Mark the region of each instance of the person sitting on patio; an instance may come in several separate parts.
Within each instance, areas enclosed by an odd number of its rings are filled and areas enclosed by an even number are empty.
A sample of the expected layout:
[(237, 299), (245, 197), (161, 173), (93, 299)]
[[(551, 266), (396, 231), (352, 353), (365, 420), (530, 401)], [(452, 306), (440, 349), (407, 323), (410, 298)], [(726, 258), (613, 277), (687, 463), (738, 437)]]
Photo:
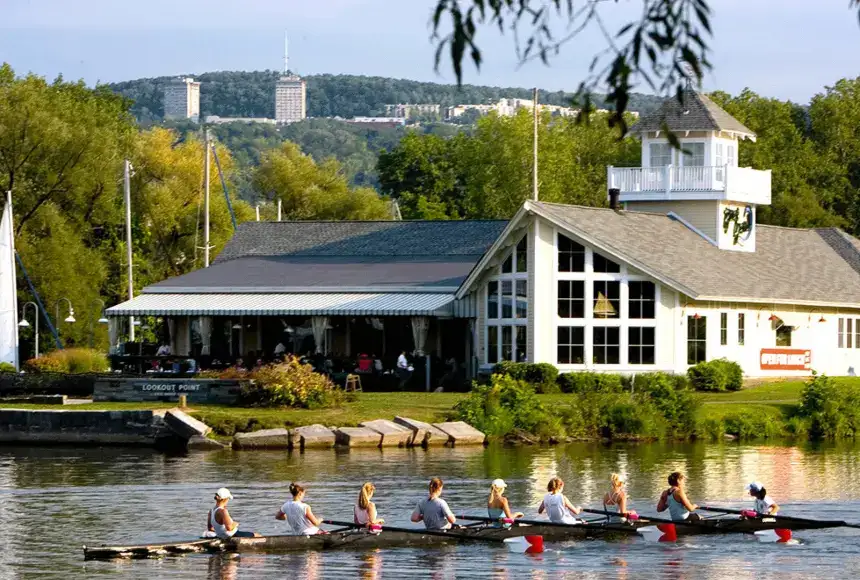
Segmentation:
[(234, 367), (237, 370), (246, 370), (245, 368), (243, 359), (240, 356), (238, 359), (237, 357)]
[(367, 373), (371, 372), (373, 363), (372, 359), (366, 354), (363, 353), (359, 355), (358, 362), (358, 366), (357, 371), (363, 373)]
[(285, 345), (281, 342), (279, 342), (276, 346), (274, 350), (274, 354), (276, 358), (280, 355), (282, 355), (286, 352), (286, 348)]
[(383, 374), (384, 368), (382, 360), (374, 354), (372, 355), (373, 361), (373, 366), (375, 373), (379, 375)]
[(162, 344), (162, 346), (161, 344), (157, 350), (156, 355), (157, 356), (167, 356), (171, 355), (171, 349), (169, 344)]

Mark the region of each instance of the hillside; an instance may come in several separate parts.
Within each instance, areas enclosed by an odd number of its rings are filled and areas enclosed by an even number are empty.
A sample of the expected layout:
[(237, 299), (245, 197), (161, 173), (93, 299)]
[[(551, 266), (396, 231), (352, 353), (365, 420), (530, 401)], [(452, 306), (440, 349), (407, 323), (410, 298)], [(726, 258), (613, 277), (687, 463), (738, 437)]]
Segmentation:
[[(379, 115), (383, 110), (383, 105), (391, 103), (438, 103), (444, 106), (468, 103), (481, 103), (505, 97), (531, 98), (531, 88), (505, 88), (470, 85), (458, 86), (391, 78), (325, 74), (306, 76), (308, 117), (345, 117)], [(189, 75), (201, 82), (201, 114), (229, 117), (274, 117), (274, 85), (280, 73), (275, 71), (225, 71)], [(106, 85), (112, 90), (134, 100), (133, 111), (140, 122), (159, 121), (163, 116), (162, 94), (163, 86), (173, 77), (158, 77), (133, 80)], [(633, 94), (628, 109), (643, 113), (655, 109), (661, 101), (659, 97), (653, 95)], [(573, 94), (559, 91), (541, 93), (541, 102), (564, 106), (569, 105)]]

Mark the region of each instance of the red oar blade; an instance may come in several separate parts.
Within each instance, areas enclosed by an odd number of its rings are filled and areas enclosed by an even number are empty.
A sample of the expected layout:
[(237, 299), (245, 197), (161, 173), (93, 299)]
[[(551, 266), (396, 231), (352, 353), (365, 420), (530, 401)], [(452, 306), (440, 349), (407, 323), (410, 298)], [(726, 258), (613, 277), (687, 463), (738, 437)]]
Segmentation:
[(538, 554), (544, 551), (543, 536), (536, 535), (538, 536), (524, 536), (504, 539), (505, 544), (511, 552), (533, 554)]
[(792, 533), (790, 529), (772, 529), (768, 530), (762, 530), (754, 532), (754, 534), (759, 541), (769, 543), (789, 543), (792, 539)]
[(653, 542), (673, 542), (677, 541), (677, 530), (675, 525), (670, 523), (663, 523), (652, 526), (645, 526), (636, 530), (646, 541)]

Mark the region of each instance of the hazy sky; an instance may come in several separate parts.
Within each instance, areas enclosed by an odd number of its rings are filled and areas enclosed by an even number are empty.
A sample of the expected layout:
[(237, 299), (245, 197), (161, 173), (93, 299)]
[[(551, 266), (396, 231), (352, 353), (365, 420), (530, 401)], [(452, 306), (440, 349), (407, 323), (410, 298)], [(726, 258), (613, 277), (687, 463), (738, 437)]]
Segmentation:
[[(447, 66), (439, 75), (433, 69), (434, 46), (430, 40), (429, 17), (436, 0), (153, 0), (132, 2), (121, 0), (0, 0), (0, 61), (8, 61), (19, 74), (30, 71), (53, 78), (59, 72), (67, 79), (83, 78), (89, 83), (218, 70), (257, 70), (282, 68), (283, 32), (289, 30), (291, 68), (301, 73), (341, 73), (388, 76), (449, 83), (453, 79)], [(705, 88), (736, 92), (748, 86), (759, 93), (803, 102), (840, 78), (860, 76), (860, 27), (846, 0), (710, 0), (714, 12), (713, 71), (706, 80)], [(594, 52), (606, 46), (595, 31), (570, 43), (548, 67), (537, 61), (518, 67), (511, 36), (486, 27), (481, 33), (486, 62), (479, 73), (468, 66), (465, 81), (478, 84), (573, 90), (585, 74)], [(641, 0), (619, 0), (617, 5), (607, 1), (609, 23), (615, 28), (640, 14)]]

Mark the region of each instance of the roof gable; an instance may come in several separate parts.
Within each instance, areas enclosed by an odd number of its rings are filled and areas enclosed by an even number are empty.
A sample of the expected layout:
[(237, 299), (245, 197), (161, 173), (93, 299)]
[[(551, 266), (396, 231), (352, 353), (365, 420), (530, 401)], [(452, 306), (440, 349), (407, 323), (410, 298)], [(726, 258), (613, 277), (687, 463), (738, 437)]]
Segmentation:
[(667, 99), (659, 109), (643, 117), (630, 128), (629, 133), (642, 133), (667, 130), (674, 132), (685, 131), (725, 131), (755, 138), (755, 134), (749, 129), (714, 102), (705, 94), (693, 91), (684, 91), (683, 96), (683, 102), (679, 103), (678, 99), (674, 97)]

